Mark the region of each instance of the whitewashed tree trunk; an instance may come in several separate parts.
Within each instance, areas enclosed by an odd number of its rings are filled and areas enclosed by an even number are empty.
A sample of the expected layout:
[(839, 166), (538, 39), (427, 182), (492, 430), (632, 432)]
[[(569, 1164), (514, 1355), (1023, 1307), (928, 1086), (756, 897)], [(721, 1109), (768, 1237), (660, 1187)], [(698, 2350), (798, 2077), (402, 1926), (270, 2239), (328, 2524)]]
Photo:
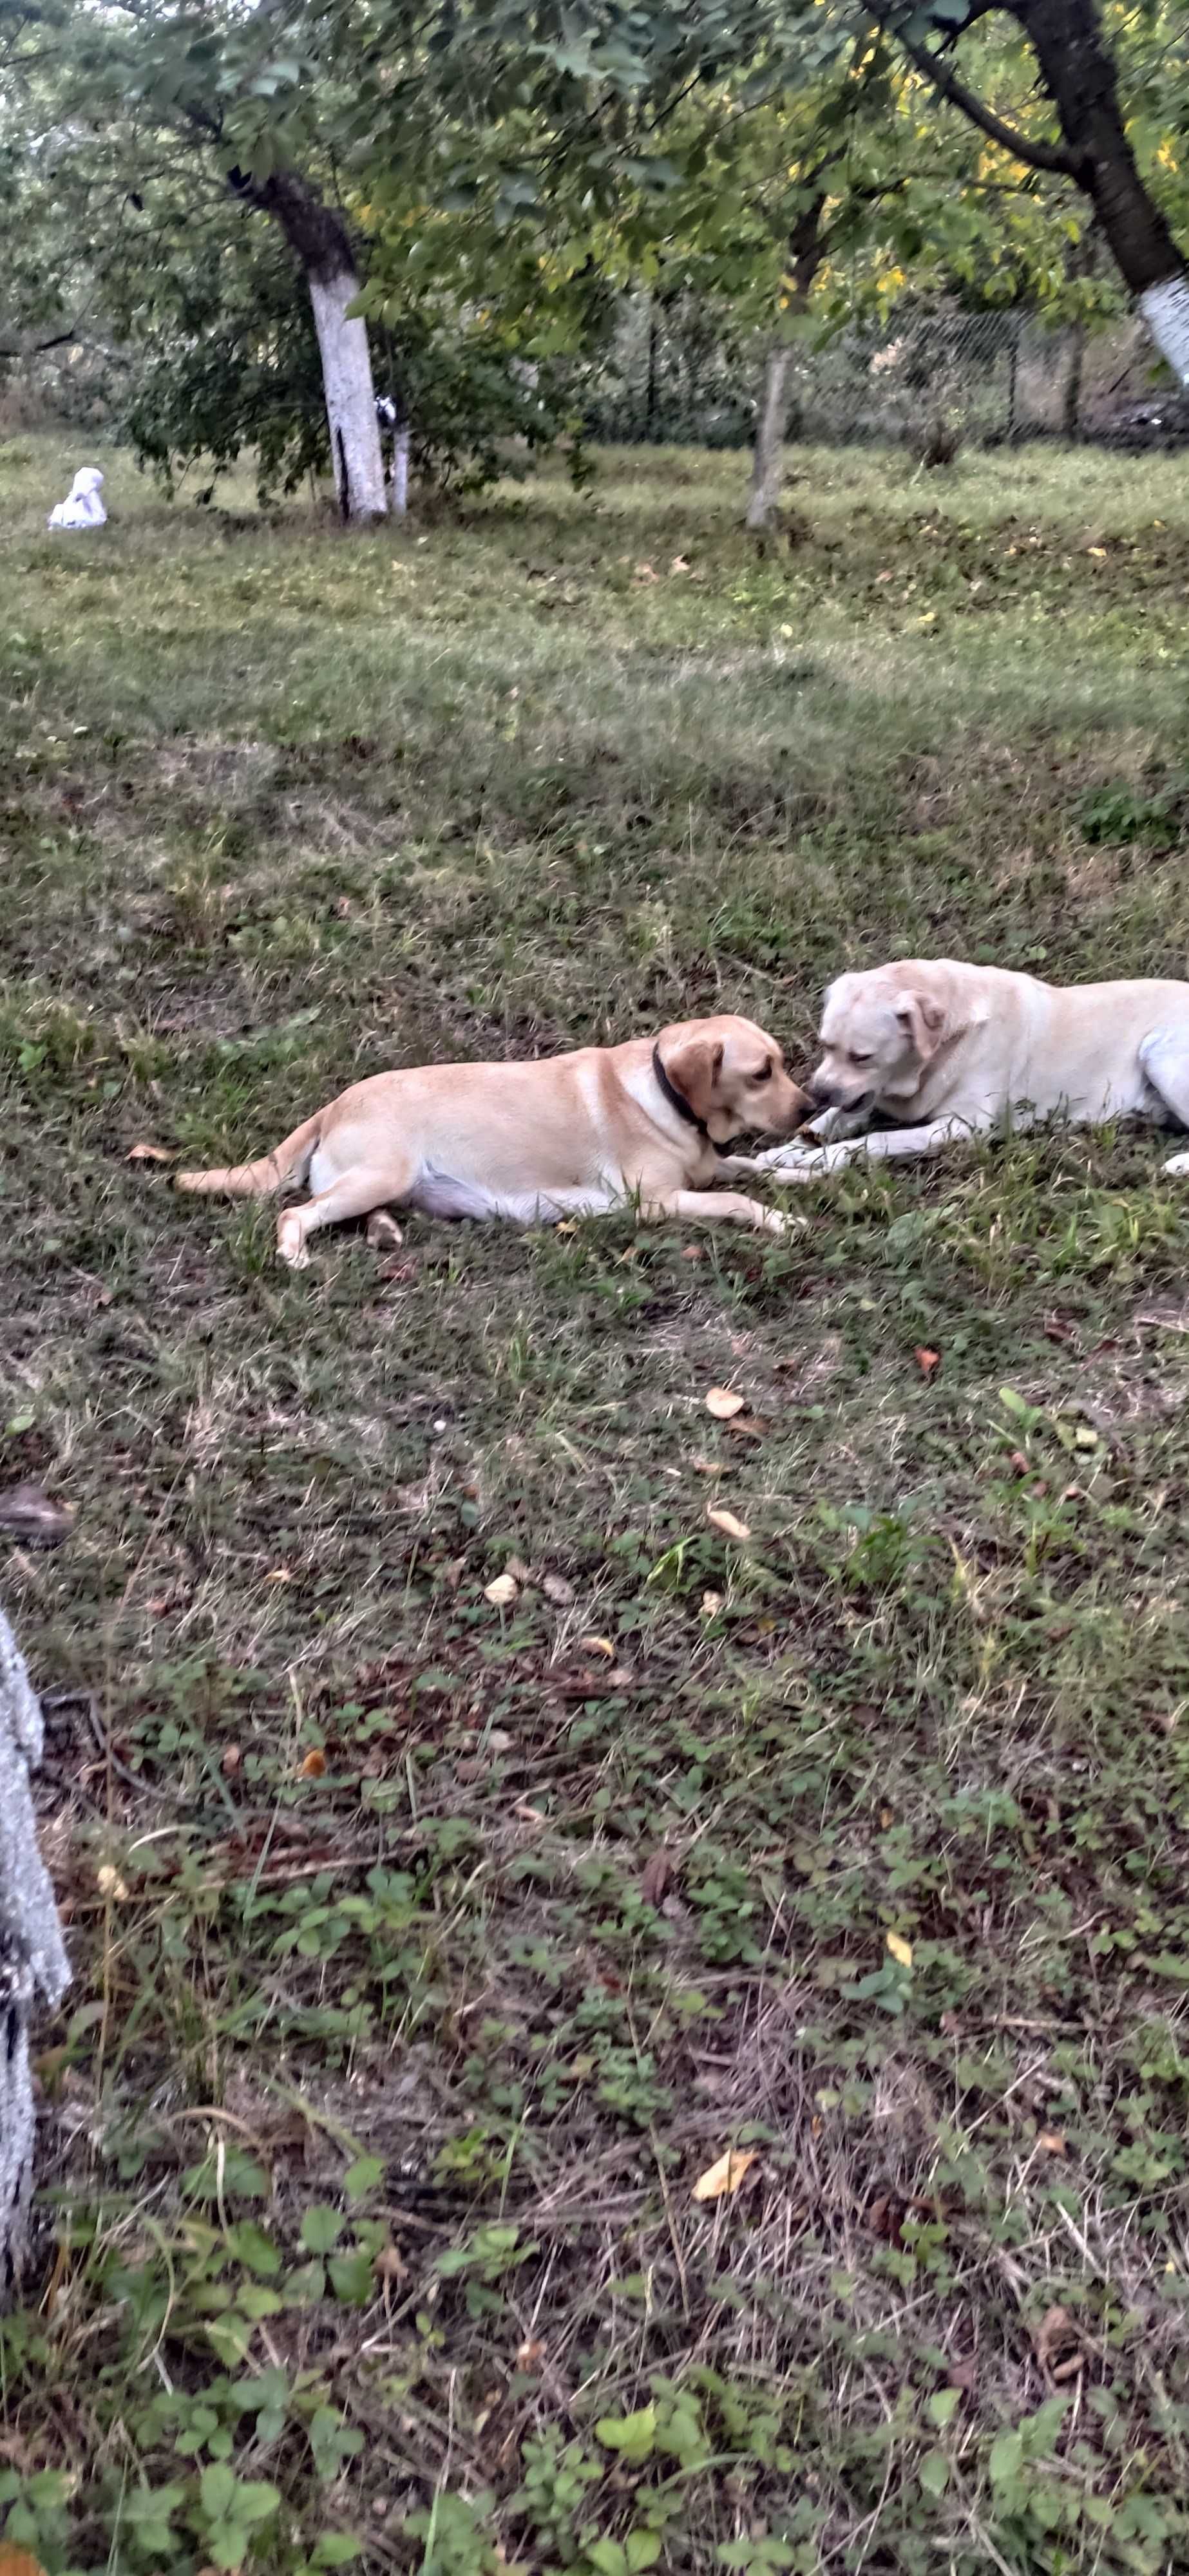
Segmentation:
[(745, 521), (747, 529), (762, 532), (770, 526), (780, 499), (783, 464), (783, 451), (788, 410), (788, 375), (792, 354), (789, 344), (775, 343), (770, 349), (766, 360), (763, 392), (756, 427), (751, 481)]
[(339, 270), (327, 277), (310, 271), (308, 282), (322, 366), (336, 496), (345, 521), (384, 517), (388, 508), (366, 324), (361, 318), (348, 319), (348, 308), (360, 293), (358, 278), (352, 270)]
[(410, 452), (410, 430), (407, 423), (395, 429), (393, 444), (392, 487), (392, 508), (394, 515), (403, 516), (407, 513)]
[(40, 1857), (29, 1782), (42, 1753), (42, 1716), (5, 1615), (0, 1611), (0, 2310), (20, 2270), (31, 2186), (35, 2124), (28, 2046), (31, 2016), (39, 2005), (56, 2005), (70, 1979), (52, 1887)]
[(1138, 303), (1153, 339), (1182, 387), (1189, 388), (1189, 277), (1183, 272), (1143, 291), (1138, 298)]
[(227, 183), (238, 197), (271, 216), (280, 226), (305, 275), (310, 295), (322, 366), (336, 493), (344, 520), (368, 523), (387, 514), (387, 497), (366, 322), (348, 318), (348, 308), (361, 291), (351, 238), (344, 216), (299, 172), (282, 169), (261, 183), (238, 169), (230, 170)]

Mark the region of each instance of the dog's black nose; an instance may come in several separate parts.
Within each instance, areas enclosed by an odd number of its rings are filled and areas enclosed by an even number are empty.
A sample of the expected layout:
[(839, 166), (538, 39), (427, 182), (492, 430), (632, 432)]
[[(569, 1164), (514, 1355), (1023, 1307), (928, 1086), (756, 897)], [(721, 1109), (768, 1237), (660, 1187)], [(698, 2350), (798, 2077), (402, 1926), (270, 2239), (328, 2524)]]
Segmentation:
[(836, 1090), (832, 1084), (817, 1077), (811, 1077), (809, 1087), (812, 1098), (816, 1105), (823, 1108), (838, 1105)]

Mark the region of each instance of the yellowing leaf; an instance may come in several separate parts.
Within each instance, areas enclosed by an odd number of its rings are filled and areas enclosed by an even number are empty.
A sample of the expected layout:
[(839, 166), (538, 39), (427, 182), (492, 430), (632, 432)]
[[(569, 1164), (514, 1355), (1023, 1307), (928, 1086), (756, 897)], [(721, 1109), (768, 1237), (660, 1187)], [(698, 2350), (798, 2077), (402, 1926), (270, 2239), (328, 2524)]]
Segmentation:
[(691, 2197), (700, 2202), (712, 2201), (736, 2192), (757, 2159), (756, 2151), (728, 2150), (701, 2174), (692, 2187)]
[(741, 1543), (751, 1539), (751, 1528), (726, 1507), (708, 1506), (706, 1519), (725, 1536)]
[(8, 2542), (0, 2542), (0, 2576), (46, 2576), (41, 2562), (24, 2549)]
[(737, 1391), (713, 1385), (707, 1392), (704, 1401), (706, 1409), (714, 1418), (724, 1421), (730, 1420), (744, 1409), (746, 1399)]
[(491, 1581), (484, 1589), (484, 1598), (491, 1604), (501, 1610), (509, 1607), (518, 1599), (519, 1586), (515, 1577), (506, 1572)]
[(893, 1931), (886, 1935), (886, 1946), (890, 1955), (905, 1969), (911, 1969), (913, 1962), (913, 1946)]
[(306, 1778), (320, 1778), (325, 1775), (327, 1764), (325, 1752), (320, 1748), (312, 1748), (305, 1756), (299, 1767), (299, 1776)]

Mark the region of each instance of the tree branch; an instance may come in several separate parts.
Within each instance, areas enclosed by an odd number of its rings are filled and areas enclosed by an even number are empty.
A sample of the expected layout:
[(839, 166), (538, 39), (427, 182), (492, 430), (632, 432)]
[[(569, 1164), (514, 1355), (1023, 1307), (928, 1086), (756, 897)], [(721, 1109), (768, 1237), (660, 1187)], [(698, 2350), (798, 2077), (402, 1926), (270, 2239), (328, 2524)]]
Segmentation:
[(84, 316), (80, 316), (71, 324), (44, 338), (28, 335), (19, 335), (11, 341), (0, 337), (0, 360), (22, 360), (80, 340)]
[(1081, 181), (1085, 159), (1067, 147), (1024, 135), (999, 118), (936, 54), (912, 41), (896, 23), (896, 9), (877, 0), (864, 0), (869, 16), (896, 42), (922, 76), (928, 80), (942, 98), (954, 106), (991, 141), (1026, 166)]

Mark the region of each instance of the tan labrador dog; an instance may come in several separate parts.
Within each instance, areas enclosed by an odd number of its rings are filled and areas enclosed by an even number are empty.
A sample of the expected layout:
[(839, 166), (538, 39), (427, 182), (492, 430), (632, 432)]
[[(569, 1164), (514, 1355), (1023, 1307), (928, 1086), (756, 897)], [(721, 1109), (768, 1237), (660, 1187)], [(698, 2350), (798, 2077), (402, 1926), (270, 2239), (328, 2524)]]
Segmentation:
[[(261, 1161), (242, 1167), (176, 1175), (182, 1190), (266, 1196), (308, 1182), (312, 1196), (279, 1218), (277, 1255), (294, 1269), (308, 1266), (307, 1238), (321, 1227), (401, 1203), (432, 1214), (533, 1222), (601, 1214), (636, 1199), (645, 1218), (737, 1223), (779, 1235), (790, 1220), (739, 1193), (707, 1188), (724, 1166), (735, 1167), (725, 1142), (742, 1131), (789, 1134), (809, 1111), (809, 1099), (788, 1076), (778, 1043), (746, 1018), (725, 1015), (670, 1026), (659, 1037), (535, 1061), (449, 1065), (387, 1072), (358, 1083), (306, 1121)], [(399, 1231), (384, 1219), (384, 1240), (400, 1241)]]
[[(780, 1146), (754, 1159), (752, 1166), (800, 1181), (825, 1175), (855, 1156), (901, 1157), (931, 1154), (953, 1139), (977, 1135), (1006, 1120), (1020, 1129), (1054, 1115), (1082, 1125), (1132, 1115), (1161, 1126), (1189, 1127), (1189, 982), (1121, 981), (1061, 988), (1020, 973), (950, 960), (909, 960), (841, 976), (826, 993), (820, 1032), (823, 1054), (809, 1087), (821, 1113), (806, 1129), (817, 1149)], [(1189, 1154), (1179, 1154), (1163, 1166), (1170, 1173), (1189, 1171)], [(862, 1133), (874, 1115), (895, 1119), (892, 1127)]]

